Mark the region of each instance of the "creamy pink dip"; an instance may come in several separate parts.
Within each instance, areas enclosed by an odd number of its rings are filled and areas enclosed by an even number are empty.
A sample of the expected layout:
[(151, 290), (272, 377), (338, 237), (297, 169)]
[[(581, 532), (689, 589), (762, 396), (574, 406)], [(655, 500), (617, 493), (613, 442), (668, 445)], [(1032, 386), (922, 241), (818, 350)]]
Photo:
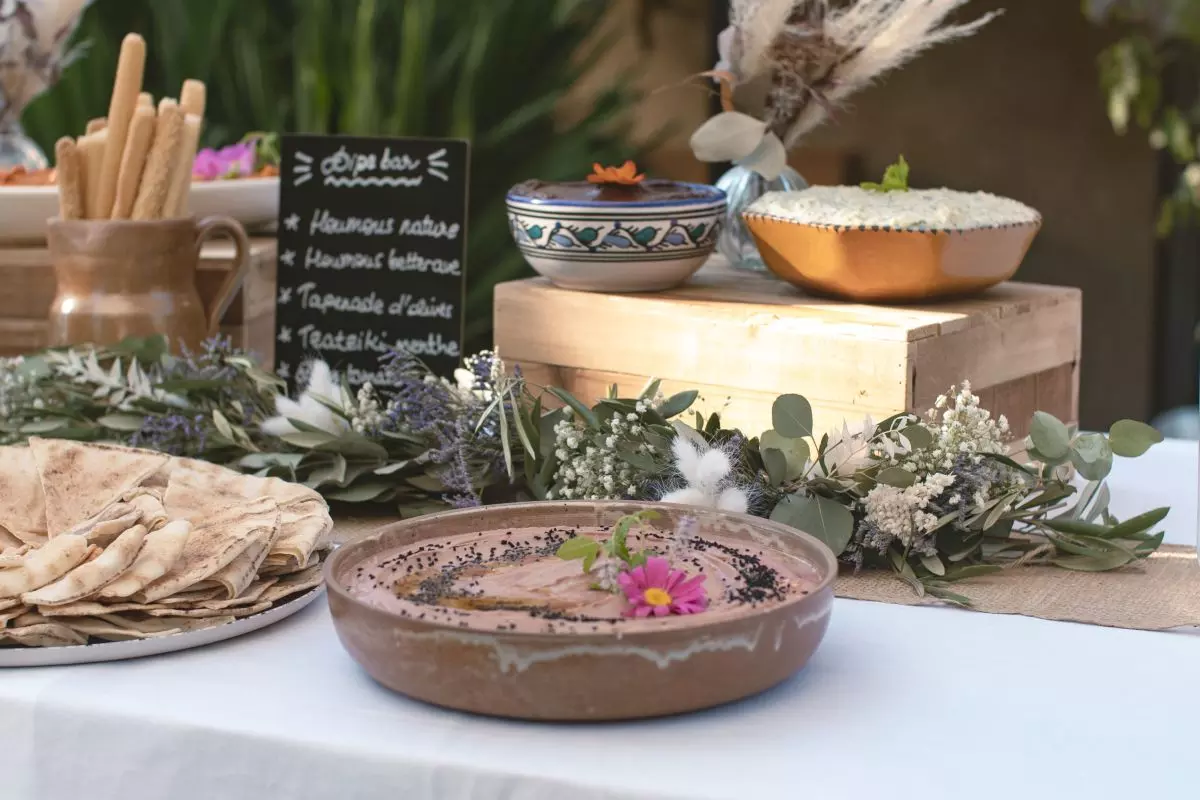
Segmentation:
[[(705, 575), (709, 607), (699, 614), (637, 619), (622, 616), (628, 607), (623, 594), (611, 594), (591, 588), (596, 576), (583, 574), (580, 560), (565, 561), (555, 556), (558, 546), (575, 534), (603, 540), (610, 534), (607, 528), (520, 528), (481, 532), (428, 540), (416, 545), (384, 551), (352, 567), (348, 587), (351, 594), (369, 604), (408, 617), (470, 629), (546, 633), (586, 633), (613, 630), (682, 628), (737, 618), (815, 589), (821, 579), (814, 566), (801, 558), (713, 536), (699, 536), (683, 559), (671, 567)], [(631, 550), (648, 548), (659, 554), (666, 554), (671, 536), (651, 529), (630, 532), (628, 542)]]

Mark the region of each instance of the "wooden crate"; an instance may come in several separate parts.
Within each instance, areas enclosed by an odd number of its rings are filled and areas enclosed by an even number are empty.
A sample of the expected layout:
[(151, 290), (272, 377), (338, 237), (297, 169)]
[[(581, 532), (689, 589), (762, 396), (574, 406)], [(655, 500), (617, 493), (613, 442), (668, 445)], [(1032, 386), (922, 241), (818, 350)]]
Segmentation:
[[(44, 246), (0, 247), (0, 288), (0, 324), (0, 355), (12, 355), (31, 352), (45, 346), (46, 318), (55, 293), (55, 280), (48, 251)], [(222, 321), (222, 332), (231, 335), (237, 345), (254, 352), (269, 366), (274, 356), (274, 330), (276, 247), (274, 238), (252, 238), (251, 261), (244, 284)], [(198, 290), (205, 301), (214, 296), (232, 265), (234, 246), (226, 241), (213, 241), (202, 249), (198, 275)]]
[(1081, 293), (1078, 289), (1008, 282), (974, 298), (927, 305), (883, 307), (812, 298), (769, 276), (732, 270), (715, 258), (685, 286), (658, 294), (599, 294), (561, 290), (540, 278), (500, 284), (495, 291), (495, 344), (506, 363), (520, 365), (531, 383), (564, 387), (587, 401), (597, 400), (615, 382), (624, 394), (638, 391), (650, 376), (662, 378), (665, 393), (693, 387), (701, 392), (698, 411), (721, 411), (727, 424), (755, 435), (771, 427), (770, 409), (775, 396), (793, 391), (812, 401), (816, 429), (825, 430), (870, 414), (878, 420), (903, 410), (922, 412), (956, 382), (967, 378), (987, 409), (1007, 415), (1017, 435), (1024, 436), (1031, 412), (1041, 408), (1068, 422), (1077, 422), (1081, 328)]

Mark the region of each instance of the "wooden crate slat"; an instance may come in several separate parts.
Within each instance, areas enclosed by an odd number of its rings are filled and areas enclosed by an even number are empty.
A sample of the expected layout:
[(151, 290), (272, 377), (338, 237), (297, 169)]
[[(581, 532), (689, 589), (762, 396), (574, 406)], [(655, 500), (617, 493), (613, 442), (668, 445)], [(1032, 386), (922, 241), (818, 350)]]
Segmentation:
[(563, 386), (590, 402), (603, 396), (608, 385), (616, 382), (623, 393), (637, 392), (650, 376), (663, 379), (664, 392), (692, 388), (701, 392), (703, 412), (722, 409), (727, 422), (755, 435), (770, 426), (770, 404), (777, 395), (794, 391), (812, 401), (817, 428), (871, 415), (879, 419), (901, 410), (924, 412), (939, 395), (961, 380), (971, 380), (985, 407), (1007, 415), (1020, 436), (1033, 410), (1040, 407), (1070, 421), (1077, 420), (1082, 299), (1078, 289), (1018, 283), (1006, 283), (976, 297), (940, 303), (887, 307), (812, 298), (769, 276), (732, 270), (715, 259), (685, 286), (656, 294), (599, 294), (560, 290), (542, 278), (501, 284), (495, 294), (495, 343), (504, 360), (521, 366), (535, 383)]

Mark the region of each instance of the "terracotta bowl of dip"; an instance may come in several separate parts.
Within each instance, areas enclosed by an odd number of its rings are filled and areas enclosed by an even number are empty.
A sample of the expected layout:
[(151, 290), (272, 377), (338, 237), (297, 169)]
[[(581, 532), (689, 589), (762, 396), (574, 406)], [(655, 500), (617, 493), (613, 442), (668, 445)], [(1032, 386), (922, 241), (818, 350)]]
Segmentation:
[[(586, 721), (646, 718), (697, 710), (745, 698), (781, 683), (803, 667), (817, 648), (829, 623), (837, 565), (833, 553), (815, 538), (770, 520), (712, 510), (625, 502), (540, 502), (482, 507), (435, 514), (390, 525), (366, 539), (339, 548), (324, 567), (336, 633), (352, 657), (380, 684), (413, 698), (441, 706), (488, 715), (536, 720)], [(709, 591), (710, 607), (699, 614), (638, 619), (540, 615), (492, 608), (485, 604), (455, 607), (421, 605), (397, 595), (397, 586), (437, 585), (412, 582), (436, 558), (439, 564), (531, 563), (550, 586), (587, 585), (578, 563), (553, 558), (556, 543), (576, 532), (596, 534), (626, 514), (650, 507), (662, 512), (641, 545), (668, 542), (679, 518), (691, 514), (699, 523), (696, 556), (709, 586), (741, 587), (744, 575), (762, 576), (762, 564), (776, 579), (751, 581), (754, 590)], [(485, 567), (475, 572), (512, 580), (518, 573)], [(590, 592), (602, 602), (625, 603), (619, 596)], [(525, 547), (542, 549), (520, 562)], [(761, 587), (768, 584), (776, 594), (769, 598)]]
[(630, 186), (597, 185), (585, 182), (559, 182), (527, 181), (512, 187), (506, 198), (510, 232), (531, 268), (561, 288), (605, 292), (647, 292), (667, 289), (682, 283), (702, 266), (714, 249), (726, 206), (726, 194), (713, 186), (655, 179)]

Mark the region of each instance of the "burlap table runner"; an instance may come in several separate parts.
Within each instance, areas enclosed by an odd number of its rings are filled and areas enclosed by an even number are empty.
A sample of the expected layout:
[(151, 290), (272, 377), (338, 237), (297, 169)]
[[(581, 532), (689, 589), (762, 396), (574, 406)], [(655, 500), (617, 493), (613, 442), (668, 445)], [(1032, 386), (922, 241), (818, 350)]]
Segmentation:
[[(975, 611), (1025, 616), (1139, 630), (1163, 630), (1200, 626), (1200, 567), (1194, 547), (1164, 545), (1155, 555), (1135, 566), (1107, 573), (1085, 573), (1050, 567), (1022, 567), (957, 584), (955, 591), (970, 598)], [(908, 605), (938, 605), (941, 601), (917, 596), (908, 586), (885, 571), (867, 571), (840, 575), (835, 590), (838, 597)], [(388, 517), (346, 517), (335, 521), (334, 537), (338, 544), (357, 540), (396, 520)]]

